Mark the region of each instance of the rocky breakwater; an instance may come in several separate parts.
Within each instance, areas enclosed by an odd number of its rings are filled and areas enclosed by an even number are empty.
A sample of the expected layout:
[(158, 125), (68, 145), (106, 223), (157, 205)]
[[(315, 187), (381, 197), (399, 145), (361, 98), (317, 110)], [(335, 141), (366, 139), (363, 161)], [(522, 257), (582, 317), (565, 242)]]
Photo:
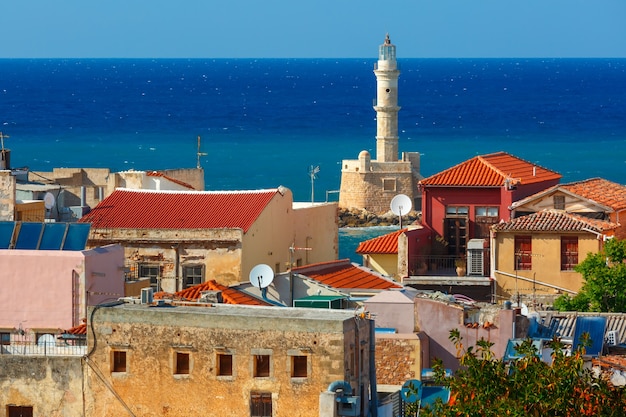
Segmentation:
[[(339, 227), (365, 227), (382, 226), (399, 225), (399, 217), (394, 214), (390, 211), (383, 214), (378, 214), (359, 209), (340, 209), (338, 211)], [(411, 224), (421, 219), (421, 212), (416, 211), (412, 211), (402, 217), (402, 222), (403, 226)]]

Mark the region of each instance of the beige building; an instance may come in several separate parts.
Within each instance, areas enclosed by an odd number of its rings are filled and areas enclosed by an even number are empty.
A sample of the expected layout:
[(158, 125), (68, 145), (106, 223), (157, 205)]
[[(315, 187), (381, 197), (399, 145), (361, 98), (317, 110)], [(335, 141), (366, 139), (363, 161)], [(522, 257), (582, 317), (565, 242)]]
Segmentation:
[(296, 266), (337, 259), (338, 249), (337, 203), (294, 204), (291, 191), (283, 187), (266, 190), (199, 192), (193, 191), (149, 191), (118, 189), (79, 221), (92, 223), (88, 246), (100, 246), (111, 243), (119, 243), (124, 247), (129, 280), (145, 280), (156, 289), (171, 293), (213, 279), (224, 286), (247, 281), (252, 268), (259, 264), (267, 264), (277, 273), (286, 271), (292, 264)]
[[(86, 415), (96, 417), (134, 415), (147, 417), (207, 415), (214, 416), (256, 416), (287, 417), (336, 416), (338, 407), (356, 407), (366, 411), (354, 415), (366, 415), (369, 406), (371, 343), (371, 320), (358, 318), (350, 311), (291, 308), (231, 306), (222, 304), (207, 307), (173, 306), (164, 307), (135, 304), (120, 304), (93, 308), (88, 334), (95, 335), (89, 342), (88, 369), (85, 377), (86, 399)], [(345, 403), (336, 401), (338, 394), (335, 388), (351, 392)]]
[(357, 208), (376, 213), (385, 213), (389, 211), (392, 198), (399, 194), (406, 194), (411, 200), (414, 208), (418, 208), (421, 204), (418, 199), (417, 183), (421, 177), (419, 173), (420, 156), (418, 152), (403, 153), (402, 158), (398, 160), (398, 113), (400, 109), (398, 105), (398, 80), (400, 72), (397, 65), (395, 45), (391, 44), (388, 34), (384, 43), (380, 45), (378, 61), (374, 71), (377, 81), (377, 98), (374, 107), (377, 119), (376, 154), (374, 161), (368, 150), (361, 151), (357, 160), (343, 160), (339, 202), (340, 208)]
[(517, 218), (493, 226), (491, 233), (492, 276), (496, 284), (496, 296), (499, 301), (508, 300), (518, 301), (530, 305), (543, 302), (549, 302), (556, 296), (563, 293), (574, 294), (579, 291), (583, 283), (582, 275), (573, 268), (584, 260), (589, 253), (596, 253), (600, 251), (607, 236), (612, 235), (618, 225), (604, 220), (593, 219), (559, 210), (544, 210), (539, 212)]

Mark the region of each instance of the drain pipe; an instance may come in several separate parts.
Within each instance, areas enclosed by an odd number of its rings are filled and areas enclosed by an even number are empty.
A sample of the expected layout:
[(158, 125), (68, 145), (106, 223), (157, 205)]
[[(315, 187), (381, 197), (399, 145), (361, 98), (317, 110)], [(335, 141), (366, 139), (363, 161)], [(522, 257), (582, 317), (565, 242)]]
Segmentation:
[(378, 417), (377, 408), (378, 407), (377, 400), (377, 393), (376, 374), (375, 351), (376, 345), (374, 320), (368, 319), (369, 324), (370, 328), (370, 352), (369, 356), (370, 376), (370, 416), (374, 417)]

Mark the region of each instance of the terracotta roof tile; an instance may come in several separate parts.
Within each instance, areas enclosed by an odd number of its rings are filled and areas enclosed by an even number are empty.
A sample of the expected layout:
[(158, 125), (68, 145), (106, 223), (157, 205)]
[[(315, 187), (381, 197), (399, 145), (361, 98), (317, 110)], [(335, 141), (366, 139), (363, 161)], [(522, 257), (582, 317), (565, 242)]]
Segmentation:
[[(177, 300), (197, 300), (200, 298), (203, 291), (221, 291), (224, 304), (245, 305), (272, 306), (271, 304), (236, 289), (218, 283), (214, 280), (211, 280), (185, 289), (177, 292), (172, 296)], [(171, 295), (162, 291), (154, 295), (154, 299), (162, 299)]]
[(91, 223), (93, 228), (169, 229), (194, 229), (241, 228), (245, 232), (249, 229), (279, 190), (278, 189), (266, 190), (210, 192), (192, 191), (162, 191), (118, 189), (102, 201), (78, 222)]
[(189, 184), (179, 180), (166, 175), (160, 172), (156, 171), (147, 171), (146, 174), (147, 176), (156, 177), (161, 177), (166, 179), (172, 182), (185, 187), (191, 190), (194, 190), (194, 187)]
[(502, 222), (491, 227), (496, 231), (552, 231), (569, 232), (586, 231), (583, 229), (589, 229), (599, 233), (617, 228), (617, 224), (597, 219), (593, 219), (578, 215), (556, 210), (544, 210), (539, 212), (513, 219), (507, 222)]
[(397, 231), (374, 238), (360, 243), (356, 250), (356, 253), (361, 254), (398, 254), (398, 237), (409, 229), (402, 229)]
[(351, 263), (349, 259), (332, 261), (320, 263), (294, 268), (293, 272), (313, 279), (334, 288), (355, 289), (370, 289), (383, 290), (393, 288), (402, 288), (402, 286), (389, 279), (386, 278), (365, 268), (359, 267)]
[(499, 152), (482, 156), (478, 156), (420, 181), (420, 185), (433, 186), (457, 186), (480, 187), (503, 187), (506, 179), (512, 184), (527, 184), (560, 179), (561, 175), (555, 172), (511, 155), (504, 152)]
[(593, 178), (586, 180), (559, 185), (559, 188), (566, 190), (581, 197), (611, 208), (616, 211), (626, 208), (626, 186), (621, 185), (601, 178)]
[(69, 329), (65, 331), (64, 330), (64, 334), (82, 335), (86, 334), (86, 331), (87, 327), (86, 323), (82, 323)]

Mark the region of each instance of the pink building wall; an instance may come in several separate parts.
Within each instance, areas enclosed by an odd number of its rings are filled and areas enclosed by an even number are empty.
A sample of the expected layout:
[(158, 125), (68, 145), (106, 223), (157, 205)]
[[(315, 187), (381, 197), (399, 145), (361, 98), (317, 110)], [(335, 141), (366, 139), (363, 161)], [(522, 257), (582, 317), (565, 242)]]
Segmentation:
[[(104, 247), (80, 251), (0, 250), (0, 279), (2, 286), (0, 293), (0, 329), (20, 329), (36, 331), (59, 329), (65, 330), (77, 325), (86, 317), (85, 304), (94, 305), (108, 299), (115, 299), (123, 296), (124, 287), (123, 264), (123, 248), (117, 244)], [(85, 299), (85, 288), (90, 293)]]

